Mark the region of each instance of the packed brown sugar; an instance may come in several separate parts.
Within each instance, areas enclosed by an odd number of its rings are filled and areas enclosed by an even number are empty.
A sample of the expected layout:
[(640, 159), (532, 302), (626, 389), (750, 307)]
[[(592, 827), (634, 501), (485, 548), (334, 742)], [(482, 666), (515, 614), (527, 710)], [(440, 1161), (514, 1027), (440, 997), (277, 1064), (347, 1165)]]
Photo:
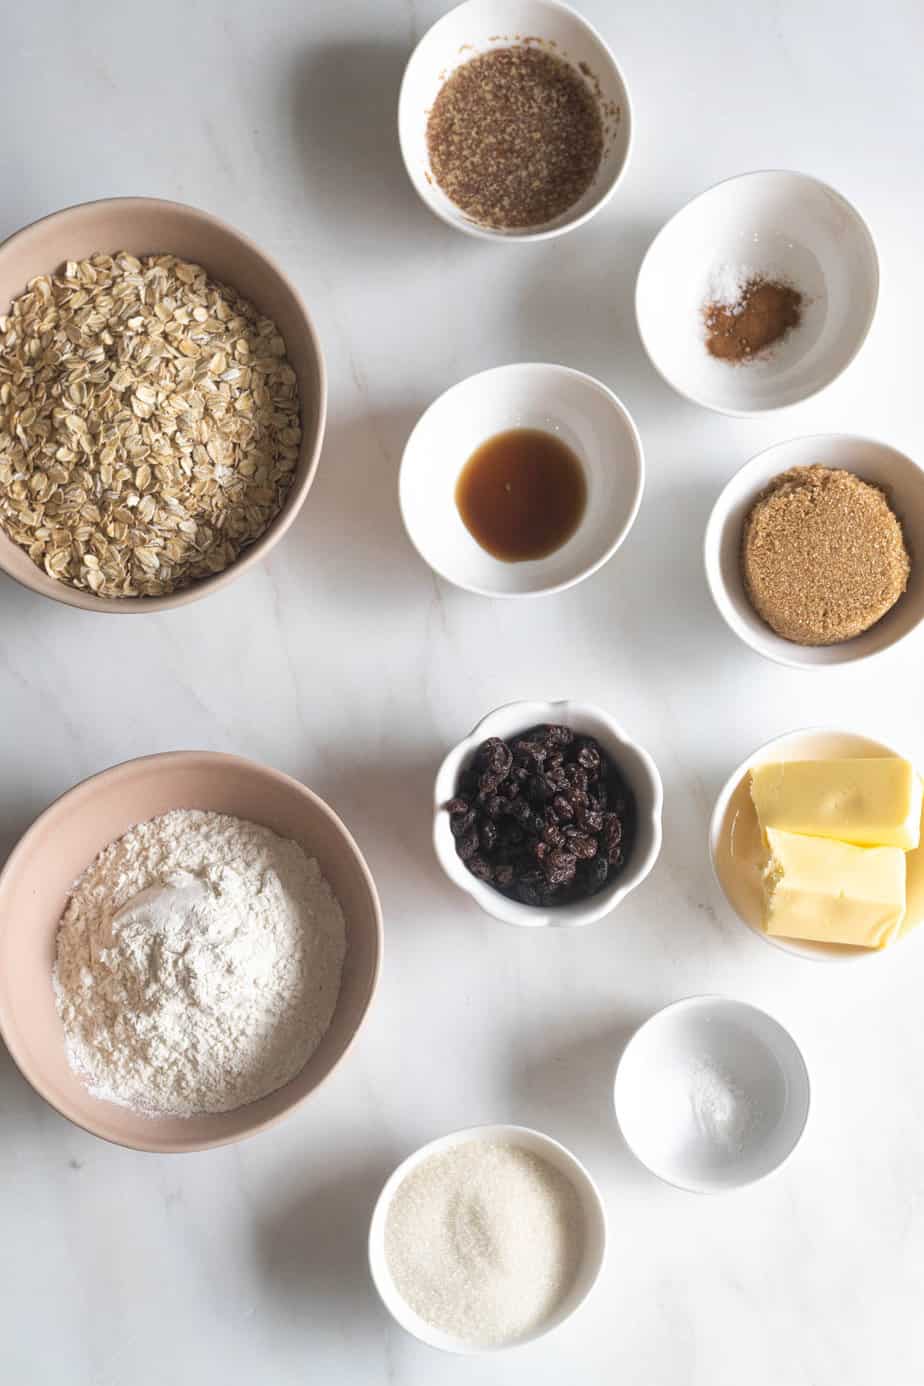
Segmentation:
[(744, 523), (741, 563), (747, 592), (754, 609), (781, 636), (798, 644), (817, 646), (837, 643), (857, 636), (878, 622), (905, 593), (911, 565), (901, 526), (883, 491), (848, 471), (814, 466), (792, 469), (775, 478), (758, 499)]

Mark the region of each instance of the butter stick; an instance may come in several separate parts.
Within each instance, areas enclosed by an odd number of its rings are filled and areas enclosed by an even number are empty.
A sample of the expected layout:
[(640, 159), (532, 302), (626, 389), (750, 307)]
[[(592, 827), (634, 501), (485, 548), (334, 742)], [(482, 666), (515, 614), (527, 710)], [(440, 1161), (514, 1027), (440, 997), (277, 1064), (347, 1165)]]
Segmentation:
[(764, 928), (770, 935), (877, 949), (888, 946), (895, 938), (904, 919), (906, 898), (905, 855), (896, 847), (859, 847), (827, 839), (798, 835), (770, 828), (767, 835), (770, 855), (764, 874)]
[(757, 765), (751, 769), (751, 794), (765, 840), (770, 829), (823, 838), (835, 839), (860, 846), (892, 846), (908, 851), (919, 846), (922, 803), (922, 782), (910, 763), (897, 757), (795, 761)]

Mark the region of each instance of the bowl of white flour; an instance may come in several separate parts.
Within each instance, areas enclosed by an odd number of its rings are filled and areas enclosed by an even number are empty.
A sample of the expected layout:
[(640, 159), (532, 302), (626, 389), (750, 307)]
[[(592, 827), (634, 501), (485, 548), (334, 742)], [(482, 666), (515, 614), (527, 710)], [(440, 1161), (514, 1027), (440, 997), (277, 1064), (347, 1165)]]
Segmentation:
[(205, 752), (178, 752), (127, 762), (80, 784), (57, 800), (24, 835), (0, 876), (0, 1031), (16, 1063), (33, 1087), (59, 1112), (92, 1133), (128, 1147), (164, 1153), (202, 1149), (235, 1141), (275, 1122), (315, 1090), (345, 1056), (363, 1020), (376, 986), (381, 954), (381, 912), (374, 882), (353, 837), (332, 810), (306, 787), (280, 772), (231, 756)]

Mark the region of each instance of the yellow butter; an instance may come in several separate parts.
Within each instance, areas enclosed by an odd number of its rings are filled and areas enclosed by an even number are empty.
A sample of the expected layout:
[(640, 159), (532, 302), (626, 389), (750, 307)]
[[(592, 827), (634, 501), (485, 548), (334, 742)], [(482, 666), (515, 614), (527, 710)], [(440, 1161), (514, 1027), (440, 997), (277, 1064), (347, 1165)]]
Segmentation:
[(751, 769), (751, 794), (764, 836), (772, 828), (798, 834), (835, 839), (861, 846), (890, 846), (908, 850), (919, 846), (922, 805), (922, 782), (909, 763), (897, 757), (794, 761), (759, 765)]
[(764, 927), (769, 934), (790, 938), (877, 948), (887, 947), (896, 936), (904, 918), (906, 898), (905, 854), (897, 847), (860, 847), (827, 839), (798, 835), (770, 828), (767, 835), (770, 854), (764, 874)]

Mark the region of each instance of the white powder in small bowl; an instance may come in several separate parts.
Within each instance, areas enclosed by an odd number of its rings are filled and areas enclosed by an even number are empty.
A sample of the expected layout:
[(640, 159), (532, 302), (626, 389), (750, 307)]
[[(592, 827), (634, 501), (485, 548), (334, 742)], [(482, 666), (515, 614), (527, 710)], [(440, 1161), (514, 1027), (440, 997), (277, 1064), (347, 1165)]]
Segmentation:
[(430, 1156), (410, 1172), (399, 1186), (389, 1207), (384, 1234), (385, 1260), (396, 1287), (410, 1308), (433, 1327), (473, 1346), (500, 1346), (537, 1330), (555, 1311), (574, 1284), (586, 1236), (583, 1209), (573, 1183), (546, 1160), (518, 1146), (474, 1140)]

